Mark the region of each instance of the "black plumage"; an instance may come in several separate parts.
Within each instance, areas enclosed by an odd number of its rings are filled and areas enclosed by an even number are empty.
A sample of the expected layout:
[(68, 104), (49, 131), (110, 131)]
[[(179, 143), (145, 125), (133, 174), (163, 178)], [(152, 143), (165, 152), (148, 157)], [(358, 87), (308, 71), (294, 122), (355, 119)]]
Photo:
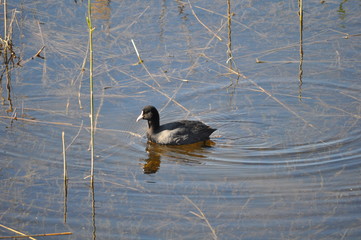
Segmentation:
[(143, 119), (148, 121), (148, 125), (147, 136), (148, 140), (155, 143), (169, 145), (181, 145), (190, 144), (203, 141), (209, 140), (209, 136), (216, 130), (199, 121), (183, 120), (160, 125), (160, 121), (159, 114), (156, 108), (148, 105), (144, 107), (140, 115), (136, 121)]

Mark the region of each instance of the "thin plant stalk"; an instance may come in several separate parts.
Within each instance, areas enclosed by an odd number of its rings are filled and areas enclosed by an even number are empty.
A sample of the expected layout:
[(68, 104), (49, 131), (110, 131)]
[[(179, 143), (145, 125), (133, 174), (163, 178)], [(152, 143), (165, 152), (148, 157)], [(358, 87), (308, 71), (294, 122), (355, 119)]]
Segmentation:
[(4, 37), (6, 40), (7, 34), (7, 0), (4, 0), (3, 4), (4, 6)]
[(133, 39), (131, 39), (131, 41), (135, 50), (136, 54), (138, 58), (138, 63), (136, 63), (136, 65), (139, 64), (143, 63), (143, 60), (141, 58), (137, 48), (135, 44)]
[(66, 153), (65, 138), (65, 134), (63, 130), (62, 133), (62, 143), (63, 155), (63, 159), (64, 177), (64, 223), (66, 223), (67, 215), (67, 184), (68, 180), (67, 167)]
[(300, 54), (299, 73), (299, 99), (302, 100), (302, 86), (303, 82), (302, 78), (303, 74), (303, 37), (303, 0), (298, 0), (299, 14), (300, 33), (300, 38), (299, 42), (300, 46)]
[(196, 216), (205, 221), (206, 224), (211, 231), (213, 239), (216, 240), (218, 239), (218, 237), (216, 233), (216, 231), (211, 225), (207, 218), (203, 212), (191, 199), (186, 196), (183, 197), (194, 206), (198, 211), (198, 213), (191, 211), (189, 212)]
[(71, 232), (62, 232), (60, 233), (51, 233), (39, 234), (27, 235), (23, 234), (25, 235), (13, 236), (1, 236), (0, 239), (11, 239), (26, 238), (33, 239), (37, 240), (36, 239), (32, 237), (42, 237), (53, 236), (57, 236), (70, 235), (73, 233)]
[(229, 64), (229, 68), (232, 69), (232, 62), (233, 58), (232, 53), (232, 49), (231, 32), (231, 5), (230, 0), (227, 0), (227, 16), (228, 34), (227, 52), (228, 56), (226, 57), (228, 58), (227, 61)]
[(149, 71), (145, 64), (144, 65), (144, 61), (141, 58), (137, 48), (135, 44), (133, 39), (131, 39), (131, 41), (136, 52), (138, 58), (138, 62), (135, 64), (133, 65), (137, 65), (141, 64), (142, 66), (148, 74), (153, 81), (157, 84), (159, 88), (161, 87), (159, 83), (158, 82)]
[(191, 11), (193, 15), (201, 25), (214, 35), (219, 41), (223, 41), (222, 38), (217, 35), (218, 34), (213, 31), (202, 22), (198, 17), (193, 9), (193, 8), (189, 0), (188, 1), (188, 3)]
[(92, 223), (93, 229), (92, 234), (93, 238), (91, 239), (96, 240), (96, 223), (95, 219), (96, 221), (95, 215), (96, 217), (95, 206), (95, 194), (94, 183), (92, 183), (91, 193), (92, 197)]
[(91, 16), (91, 0), (88, 0), (88, 12), (87, 21), (89, 33), (89, 69), (90, 101), (90, 133), (91, 137), (90, 141), (91, 161), (91, 172), (90, 174), (91, 182), (92, 186), (94, 182), (94, 108), (93, 87), (93, 40), (92, 35), (94, 28), (92, 27)]
[(63, 130), (62, 133), (62, 141), (63, 157), (63, 167), (64, 177), (64, 181), (68, 180), (67, 179), (67, 165), (66, 154), (65, 139), (65, 134)]
[[(18, 234), (22, 236), (23, 236), (27, 235), (23, 233), (14, 229), (1, 224), (0, 223), (0, 227), (4, 228), (14, 233)], [(30, 236), (28, 238), (32, 240), (36, 240), (36, 239)]]

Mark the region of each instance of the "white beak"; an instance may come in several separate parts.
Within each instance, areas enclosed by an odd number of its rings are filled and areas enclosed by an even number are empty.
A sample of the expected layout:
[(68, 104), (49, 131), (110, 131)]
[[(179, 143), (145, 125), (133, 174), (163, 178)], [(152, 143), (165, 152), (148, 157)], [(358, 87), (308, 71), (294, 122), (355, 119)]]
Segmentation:
[(143, 118), (143, 110), (136, 120), (137, 123), (139, 120)]

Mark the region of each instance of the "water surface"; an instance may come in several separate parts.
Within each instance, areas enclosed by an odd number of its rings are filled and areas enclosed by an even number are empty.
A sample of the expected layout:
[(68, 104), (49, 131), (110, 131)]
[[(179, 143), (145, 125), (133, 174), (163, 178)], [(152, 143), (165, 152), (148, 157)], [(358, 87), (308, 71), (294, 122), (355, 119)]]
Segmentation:
[[(8, 4), (9, 18), (16, 11), (16, 21), (13, 25), (13, 44), (20, 59), (29, 59), (44, 46), (43, 59), (35, 58), (11, 69), (11, 103), (14, 111), (9, 112), (5, 75), (2, 79), (3, 103), (0, 116), (0, 158), (1, 204), (0, 223), (27, 234), (72, 232), (71, 236), (46, 238), (88, 239), (357, 239), (360, 234), (361, 160), (360, 37), (360, 3), (352, 1), (304, 2), (303, 61), (300, 65), (299, 28), (297, 2), (272, 1), (264, 2), (232, 2), (232, 72), (227, 51), (228, 34), (226, 1), (202, 1), (190, 2), (168, 1), (96, 2), (94, 11), (94, 67), (96, 120), (95, 151), (95, 183), (93, 192), (89, 185), (90, 157), (88, 62), (83, 66), (87, 53), (88, 33), (85, 19), (87, 7), (85, 2), (34, 1), (30, 3), (16, 1)], [(180, 147), (160, 146), (146, 143), (146, 122), (134, 122), (143, 105), (154, 104), (160, 111), (162, 123), (183, 119), (196, 119), (218, 129), (212, 136), (213, 143), (207, 147), (196, 145)], [(61, 135), (64, 130), (67, 150), (68, 178), (67, 195), (64, 190), (62, 144)], [(145, 64), (139, 64), (132, 42), (132, 38)], [(1, 236), (13, 235), (8, 229), (0, 228)]]

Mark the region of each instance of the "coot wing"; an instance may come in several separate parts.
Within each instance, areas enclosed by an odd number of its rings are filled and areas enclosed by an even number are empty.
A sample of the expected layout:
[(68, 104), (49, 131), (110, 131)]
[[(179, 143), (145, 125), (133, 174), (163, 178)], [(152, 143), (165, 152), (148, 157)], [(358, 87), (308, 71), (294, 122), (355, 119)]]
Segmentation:
[(199, 121), (192, 121), (185, 120), (181, 121), (173, 122), (162, 125), (158, 128), (156, 132), (148, 132), (148, 138), (152, 141), (161, 144), (177, 145), (190, 144), (202, 141), (208, 140), (210, 135), (217, 129), (213, 129)]

